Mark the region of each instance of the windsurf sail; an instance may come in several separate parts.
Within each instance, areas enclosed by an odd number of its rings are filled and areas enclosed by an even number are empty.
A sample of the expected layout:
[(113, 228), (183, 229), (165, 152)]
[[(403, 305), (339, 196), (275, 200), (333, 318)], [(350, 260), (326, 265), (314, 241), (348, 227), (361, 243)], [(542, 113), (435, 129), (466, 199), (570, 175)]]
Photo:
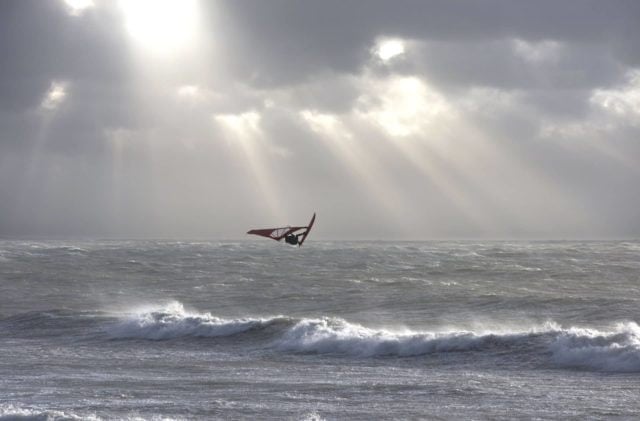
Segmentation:
[(254, 229), (247, 232), (247, 234), (252, 234), (272, 239), (278, 241), (284, 240), (289, 244), (301, 246), (306, 239), (314, 223), (316, 215), (314, 213), (310, 223), (306, 226), (291, 226), (274, 228)]

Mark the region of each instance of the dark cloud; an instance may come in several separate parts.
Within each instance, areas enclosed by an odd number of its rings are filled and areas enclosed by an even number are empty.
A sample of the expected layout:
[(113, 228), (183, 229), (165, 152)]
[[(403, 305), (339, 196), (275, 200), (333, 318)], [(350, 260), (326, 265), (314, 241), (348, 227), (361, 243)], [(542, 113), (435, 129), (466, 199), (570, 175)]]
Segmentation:
[[(237, 35), (231, 42), (239, 45), (240, 55), (231, 59), (237, 71), (249, 81), (260, 85), (288, 84), (328, 69), (340, 72), (357, 72), (368, 57), (368, 52), (374, 39), (383, 35), (437, 42), (440, 48), (431, 66), (439, 66), (439, 59), (444, 61), (440, 68), (455, 72), (476, 70), (482, 74), (492, 74), (494, 80), (505, 73), (507, 80), (513, 78), (513, 72), (528, 73), (524, 64), (510, 69), (510, 54), (504, 54), (504, 44), (491, 45), (488, 41), (516, 39), (534, 42), (553, 40), (578, 45), (580, 49), (600, 52), (604, 49), (624, 66), (637, 65), (640, 59), (640, 50), (634, 40), (640, 38), (640, 30), (637, 24), (640, 13), (640, 5), (633, 1), (618, 1), (613, 4), (599, 1), (543, 1), (535, 2), (492, 0), (471, 2), (455, 1), (327, 1), (311, 4), (281, 0), (272, 2), (252, 1), (227, 1), (216, 5), (216, 10), (227, 13)], [(549, 74), (569, 84), (575, 84), (586, 78), (608, 78), (608, 73), (600, 77), (598, 68), (592, 69), (591, 62), (578, 57), (581, 71), (570, 74)]]
[[(324, 236), (399, 238), (498, 236), (640, 236), (637, 188), (639, 163), (637, 89), (628, 76), (640, 66), (640, 3), (633, 1), (398, 1), (329, 0), (320, 2), (233, 0), (200, 3), (202, 23), (197, 51), (162, 60), (140, 52), (126, 32), (119, 3), (105, 0), (73, 17), (63, 1), (9, 0), (0, 4), (0, 235), (236, 236), (256, 221), (256, 214), (278, 223), (288, 223), (315, 210), (323, 217)], [(397, 37), (405, 42), (405, 53), (384, 63), (373, 50), (380, 37)], [(55, 82), (65, 89), (55, 105), (43, 106), (43, 101)], [(596, 91), (624, 105), (623, 113), (605, 107)], [(418, 80), (407, 93), (393, 82)], [(447, 111), (429, 114), (440, 105)]]
[(25, 0), (2, 2), (0, 14), (0, 55), (3, 59), (3, 64), (0, 68), (0, 106), (5, 109), (21, 111), (37, 106), (52, 80), (64, 80), (87, 81), (91, 83), (122, 82), (127, 78), (129, 64), (127, 58), (128, 54), (123, 32), (115, 29), (120, 27), (117, 15), (107, 9), (97, 13), (89, 12), (81, 18), (70, 16), (64, 4), (60, 1), (42, 1)]
[(409, 57), (402, 62), (399, 70), (424, 76), (443, 88), (455, 89), (476, 86), (489, 86), (503, 89), (548, 90), (561, 91), (590, 89), (596, 86), (607, 86), (618, 82), (624, 74), (624, 69), (605, 46), (595, 45), (574, 45), (552, 41), (528, 42), (518, 39), (499, 39), (501, 40), (454, 42), (437, 42), (417, 43), (408, 53)]

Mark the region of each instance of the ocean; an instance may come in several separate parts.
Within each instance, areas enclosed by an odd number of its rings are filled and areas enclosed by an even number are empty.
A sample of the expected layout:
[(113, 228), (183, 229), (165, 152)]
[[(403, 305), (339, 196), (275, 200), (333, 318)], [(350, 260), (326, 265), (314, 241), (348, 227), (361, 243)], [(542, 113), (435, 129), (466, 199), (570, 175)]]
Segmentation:
[(154, 241), (72, 240), (66, 241), (0, 240), (0, 420), (103, 420), (218, 419), (224, 420), (523, 419), (638, 419), (640, 408), (640, 241), (542, 241), (326, 242), (309, 240), (302, 249), (260, 239), (253, 241)]

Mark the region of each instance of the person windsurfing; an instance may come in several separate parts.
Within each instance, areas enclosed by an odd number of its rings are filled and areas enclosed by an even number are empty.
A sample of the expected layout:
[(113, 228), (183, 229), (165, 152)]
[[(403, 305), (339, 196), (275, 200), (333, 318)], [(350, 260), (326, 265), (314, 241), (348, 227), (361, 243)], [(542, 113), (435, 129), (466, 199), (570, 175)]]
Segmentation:
[(298, 245), (299, 243), (299, 237), (306, 234), (307, 231), (304, 232), (296, 235), (296, 234), (291, 233), (285, 236), (285, 242), (292, 245)]
[(313, 226), (316, 216), (315, 212), (307, 226), (291, 226), (274, 228), (254, 229), (248, 231), (247, 234), (251, 234), (269, 238), (276, 241), (280, 241), (284, 239), (287, 244), (298, 246), (302, 246)]

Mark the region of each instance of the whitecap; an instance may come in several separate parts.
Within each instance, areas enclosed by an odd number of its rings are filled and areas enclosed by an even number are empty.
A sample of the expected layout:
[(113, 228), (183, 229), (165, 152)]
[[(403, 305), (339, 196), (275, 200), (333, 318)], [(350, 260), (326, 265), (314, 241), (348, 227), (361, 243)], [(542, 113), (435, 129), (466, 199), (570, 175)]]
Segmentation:
[(85, 414), (81, 416), (73, 413), (56, 410), (50, 410), (33, 407), (24, 407), (19, 405), (9, 404), (0, 404), (0, 421), (61, 421), (84, 420), (96, 421), (101, 419), (94, 415), (89, 415)]
[(601, 331), (593, 329), (579, 328), (571, 328), (559, 334), (550, 345), (553, 361), (562, 367), (584, 368), (610, 372), (640, 372), (640, 327), (634, 322), (618, 323), (612, 331)]
[(148, 308), (136, 313), (128, 315), (123, 319), (107, 328), (107, 333), (111, 338), (118, 339), (132, 338), (159, 340), (183, 337), (217, 337), (230, 336), (258, 328), (265, 327), (284, 318), (280, 316), (268, 318), (250, 318), (226, 319), (214, 316), (209, 313), (199, 313), (186, 311), (181, 303), (173, 302), (159, 308)]
[(303, 319), (286, 331), (284, 335), (276, 341), (276, 347), (282, 350), (297, 352), (307, 352), (325, 354), (339, 354), (364, 357), (387, 356), (414, 356), (442, 352), (454, 352), (471, 351), (506, 345), (516, 342), (529, 341), (531, 336), (540, 335), (535, 331), (504, 333), (478, 333), (470, 331), (459, 330), (444, 332), (395, 331), (383, 329), (372, 329), (337, 318), (324, 317), (319, 319)]

